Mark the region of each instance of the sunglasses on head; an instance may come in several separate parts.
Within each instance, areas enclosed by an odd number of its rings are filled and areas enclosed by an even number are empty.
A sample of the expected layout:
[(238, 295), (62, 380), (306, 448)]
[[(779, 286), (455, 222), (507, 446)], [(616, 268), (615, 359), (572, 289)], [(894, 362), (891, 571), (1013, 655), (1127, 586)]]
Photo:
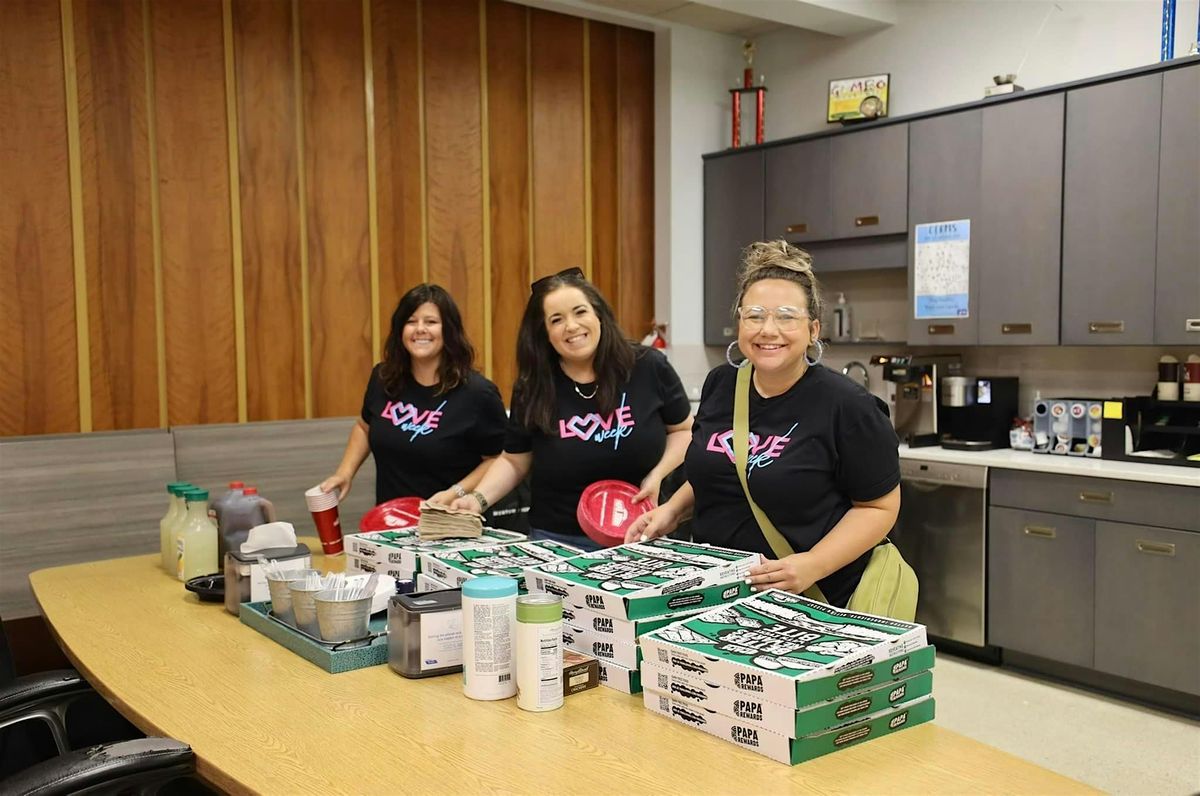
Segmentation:
[(531, 294), (538, 292), (539, 288), (554, 280), (561, 279), (577, 279), (581, 281), (585, 281), (586, 277), (583, 270), (578, 267), (571, 267), (554, 274), (540, 278), (531, 283)]

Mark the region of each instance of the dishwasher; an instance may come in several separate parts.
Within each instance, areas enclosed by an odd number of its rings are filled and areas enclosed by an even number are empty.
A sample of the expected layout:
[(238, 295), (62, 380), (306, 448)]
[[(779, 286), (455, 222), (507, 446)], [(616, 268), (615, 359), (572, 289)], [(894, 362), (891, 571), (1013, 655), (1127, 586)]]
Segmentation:
[(930, 636), (984, 650), (986, 643), (986, 558), (987, 466), (951, 464), (901, 459), (901, 506), (896, 526), (889, 536), (918, 575), (919, 589), (916, 620), (925, 625)]

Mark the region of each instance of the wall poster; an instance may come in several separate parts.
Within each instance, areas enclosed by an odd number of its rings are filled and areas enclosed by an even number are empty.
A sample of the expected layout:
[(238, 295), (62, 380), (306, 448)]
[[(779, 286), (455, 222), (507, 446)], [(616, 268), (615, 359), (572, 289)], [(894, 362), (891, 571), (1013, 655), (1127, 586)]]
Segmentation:
[(914, 319), (965, 318), (969, 316), (969, 273), (970, 219), (915, 224), (914, 263)]

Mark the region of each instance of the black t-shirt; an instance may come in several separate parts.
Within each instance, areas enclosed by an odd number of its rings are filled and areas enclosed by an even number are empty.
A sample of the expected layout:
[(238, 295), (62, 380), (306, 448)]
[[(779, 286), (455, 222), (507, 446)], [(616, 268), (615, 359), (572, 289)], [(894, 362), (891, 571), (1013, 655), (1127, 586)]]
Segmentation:
[(472, 471), (484, 457), (498, 455), (502, 450), (506, 417), (498, 389), (492, 382), (475, 372), (470, 373), (465, 383), (441, 395), (436, 394), (437, 388), (423, 386), (412, 380), (394, 397), (386, 394), (377, 365), (372, 372), (364, 396), (361, 417), (368, 425), (369, 444), (376, 463), (376, 504), (395, 498), (412, 496), (426, 498), (452, 485)]
[[(802, 378), (785, 393), (765, 400), (751, 385), (749, 406), (750, 448), (747, 479), (754, 499), (797, 552), (808, 551), (837, 524), (855, 501), (870, 501), (888, 494), (900, 481), (897, 439), (881, 401), (848, 379), (819, 365), (809, 367)], [(694, 535), (700, 541), (775, 557), (752, 514), (733, 463), (732, 424), (736, 370), (726, 364), (711, 371), (704, 386), (685, 463), (695, 495)], [(844, 606), (858, 584), (871, 551), (818, 583), (824, 594), (833, 604)]]
[[(659, 351), (639, 346), (632, 375), (618, 392), (618, 409), (601, 418), (594, 399), (583, 399), (576, 391), (572, 381), (555, 364), (556, 432), (548, 434), (526, 428), (520, 421), (522, 407), (514, 399), (504, 447), (510, 453), (532, 452), (530, 527), (557, 533), (583, 535), (575, 516), (582, 490), (595, 481), (614, 479), (637, 485), (661, 459), (665, 447), (666, 426), (682, 423), (690, 415), (690, 405), (678, 375)], [(592, 395), (593, 384), (580, 384), (580, 393)]]

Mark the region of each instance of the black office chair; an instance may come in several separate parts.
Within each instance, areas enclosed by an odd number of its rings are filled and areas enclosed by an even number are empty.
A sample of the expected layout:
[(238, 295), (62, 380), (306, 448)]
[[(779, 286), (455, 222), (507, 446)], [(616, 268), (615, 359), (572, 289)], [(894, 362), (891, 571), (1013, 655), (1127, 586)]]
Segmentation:
[[(168, 738), (127, 738), (139, 732), (116, 714), (74, 669), (61, 669), (17, 677), (6, 635), (0, 625), (0, 755), (4, 767), (0, 771), (0, 792), (52, 796), (71, 793), (157, 792), (163, 786), (195, 775), (195, 758), (189, 746)], [(108, 731), (111, 743), (91, 744), (82, 749), (72, 749), (75, 714), (83, 711), (78, 720), (84, 731), (74, 733), (75, 740), (88, 734)], [(70, 727), (68, 723), (68, 711), (74, 716)]]

